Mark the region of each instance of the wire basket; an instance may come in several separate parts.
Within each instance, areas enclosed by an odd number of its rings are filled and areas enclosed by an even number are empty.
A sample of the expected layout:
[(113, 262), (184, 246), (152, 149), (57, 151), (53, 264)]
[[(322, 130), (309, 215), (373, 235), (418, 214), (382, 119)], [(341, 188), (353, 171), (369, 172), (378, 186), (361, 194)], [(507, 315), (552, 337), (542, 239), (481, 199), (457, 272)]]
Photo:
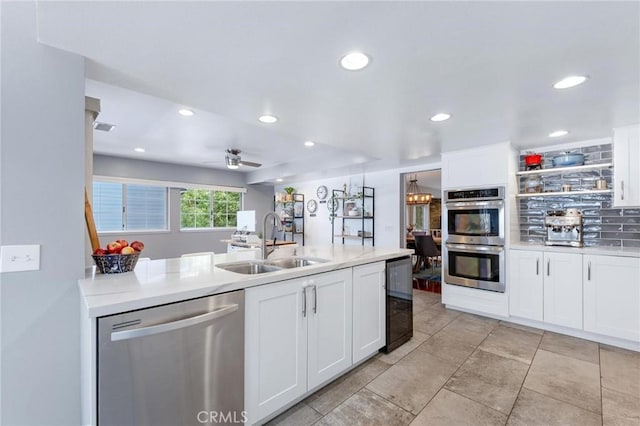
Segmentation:
[(108, 274), (128, 272), (132, 271), (135, 267), (139, 257), (140, 253), (137, 252), (132, 254), (123, 254), (92, 255), (93, 258), (100, 273)]

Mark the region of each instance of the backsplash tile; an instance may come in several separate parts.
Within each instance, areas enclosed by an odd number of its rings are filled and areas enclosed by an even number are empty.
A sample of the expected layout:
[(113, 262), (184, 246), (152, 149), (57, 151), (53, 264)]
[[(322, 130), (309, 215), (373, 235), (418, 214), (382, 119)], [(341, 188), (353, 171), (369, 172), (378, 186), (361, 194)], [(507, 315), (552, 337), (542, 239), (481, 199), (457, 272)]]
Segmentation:
[[(588, 247), (640, 247), (640, 208), (613, 208), (613, 194), (585, 194), (568, 196), (560, 195), (521, 198), (519, 202), (520, 241), (543, 243), (546, 235), (546, 230), (543, 224), (546, 211), (571, 208), (577, 208), (583, 212), (584, 245)], [(573, 190), (593, 189), (596, 179), (605, 179), (610, 189), (612, 185), (613, 169), (608, 168), (581, 172), (542, 174), (544, 191), (560, 191), (562, 184), (571, 184)], [(612, 162), (612, 144), (603, 144), (574, 149), (570, 152), (582, 152), (585, 156), (585, 164), (598, 164)], [(563, 151), (544, 152), (543, 168), (552, 168), (552, 158)], [(520, 192), (524, 192), (526, 177), (519, 178)], [(520, 155), (520, 170), (525, 170), (524, 156)]]

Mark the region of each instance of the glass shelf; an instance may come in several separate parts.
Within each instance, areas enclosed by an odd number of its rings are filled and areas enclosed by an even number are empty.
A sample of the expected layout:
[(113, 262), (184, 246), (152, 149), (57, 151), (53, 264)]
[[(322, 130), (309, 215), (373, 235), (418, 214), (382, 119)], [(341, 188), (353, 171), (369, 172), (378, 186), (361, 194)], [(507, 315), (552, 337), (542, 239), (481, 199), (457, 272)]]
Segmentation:
[(541, 169), (537, 170), (532, 170), (520, 171), (515, 174), (518, 176), (525, 176), (543, 174), (561, 173), (568, 172), (577, 172), (589, 170), (598, 169), (609, 168), (614, 165), (611, 163), (603, 163), (599, 164), (594, 164), (578, 166), (561, 167)]
[(613, 189), (599, 189), (597, 190), (588, 190), (566, 191), (545, 192), (529, 193), (524, 193), (516, 194), (516, 197), (520, 198), (533, 197), (559, 196), (574, 196), (578, 195), (601, 194), (605, 194), (613, 192)]

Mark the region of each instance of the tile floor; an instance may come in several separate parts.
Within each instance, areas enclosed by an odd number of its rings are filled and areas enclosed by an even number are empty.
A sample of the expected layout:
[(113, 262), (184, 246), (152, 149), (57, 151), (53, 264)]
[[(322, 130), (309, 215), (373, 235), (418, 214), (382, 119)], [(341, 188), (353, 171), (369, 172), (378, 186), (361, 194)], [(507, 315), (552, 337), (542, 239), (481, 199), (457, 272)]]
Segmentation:
[(390, 354), (379, 354), (272, 420), (270, 425), (446, 425), (640, 425), (640, 354), (584, 340), (445, 309), (440, 302), (440, 295), (414, 289), (414, 338)]

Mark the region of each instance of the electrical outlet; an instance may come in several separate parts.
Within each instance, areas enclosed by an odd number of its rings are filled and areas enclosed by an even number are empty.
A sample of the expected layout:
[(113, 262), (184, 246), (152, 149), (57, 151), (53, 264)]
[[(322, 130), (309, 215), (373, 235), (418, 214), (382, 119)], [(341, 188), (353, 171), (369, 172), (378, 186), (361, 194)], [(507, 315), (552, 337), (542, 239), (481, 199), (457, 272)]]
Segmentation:
[(14, 272), (34, 270), (40, 270), (40, 245), (6, 245), (1, 247), (0, 248), (0, 272)]

